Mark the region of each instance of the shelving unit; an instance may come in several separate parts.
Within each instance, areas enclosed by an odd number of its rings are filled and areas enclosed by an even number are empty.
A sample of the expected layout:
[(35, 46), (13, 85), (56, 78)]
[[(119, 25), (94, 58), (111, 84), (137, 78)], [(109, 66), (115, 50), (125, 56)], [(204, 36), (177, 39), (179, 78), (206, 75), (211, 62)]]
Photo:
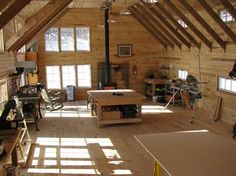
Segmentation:
[[(166, 92), (165, 97), (166, 101), (169, 101), (171, 98), (175, 93), (175, 92), (179, 90), (179, 87), (173, 86), (172, 84), (174, 83), (170, 82), (167, 81), (165, 85)], [(177, 104), (183, 103), (182, 102), (181, 94), (180, 92), (178, 93), (177, 94), (172, 100), (171, 103), (175, 106)]]
[(144, 80), (145, 84), (145, 93), (147, 97), (150, 97), (157, 96), (161, 98), (164, 98), (165, 94), (165, 80), (161, 79), (146, 79)]

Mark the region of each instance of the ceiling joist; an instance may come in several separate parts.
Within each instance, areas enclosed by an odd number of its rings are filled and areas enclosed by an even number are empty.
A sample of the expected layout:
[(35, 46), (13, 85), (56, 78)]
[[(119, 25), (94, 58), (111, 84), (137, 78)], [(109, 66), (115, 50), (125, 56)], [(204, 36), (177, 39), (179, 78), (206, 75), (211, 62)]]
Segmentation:
[(153, 14), (151, 10), (143, 3), (140, 4), (142, 5), (138, 4), (137, 3), (137, 7), (141, 10), (145, 12), (143, 13), (147, 14), (147, 17), (151, 20), (152, 20), (155, 25), (158, 26), (159, 29), (171, 40), (181, 49), (181, 43), (178, 41), (176, 39), (166, 28), (166, 27), (161, 24)]
[(42, 36), (49, 28), (53, 26), (53, 24), (55, 24), (58, 20), (59, 19), (68, 11), (68, 8), (65, 8), (57, 15), (48, 23), (37, 33), (31, 38), (30, 37), (28, 41), (26, 41), (26, 50), (30, 49)]
[(155, 17), (159, 18), (160, 22), (161, 20), (162, 22), (175, 36), (181, 41), (190, 49), (191, 45), (190, 42), (187, 41), (178, 31), (158, 12), (156, 8), (153, 7), (151, 8), (150, 9)]
[(225, 51), (226, 47), (226, 42), (222, 40), (219, 36), (208, 24), (194, 9), (194, 8), (190, 6), (188, 2), (185, 0), (179, 0), (181, 3), (190, 13), (204, 28), (217, 42)]
[(226, 23), (222, 21), (222, 20), (218, 15), (209, 5), (205, 0), (198, 0), (198, 1), (206, 11), (214, 20), (224, 31), (230, 38), (234, 42), (236, 43), (236, 36), (234, 32), (228, 27)]
[(146, 21), (143, 20), (142, 17), (140, 17), (134, 9), (133, 7), (129, 7), (128, 9), (129, 9), (133, 17), (148, 30), (160, 43), (162, 45), (166, 48), (167, 48), (167, 43), (155, 33), (157, 32), (153, 30), (155, 29), (152, 29), (148, 24), (147, 26)]
[(28, 41), (36, 34), (49, 22), (58, 14), (65, 8), (69, 5), (68, 4), (73, 0), (62, 0), (58, 1), (52, 0), (46, 4), (41, 10), (29, 19), (25, 25), (6, 42), (6, 47), (8, 52), (11, 51), (16, 51), (20, 48), (25, 45), (27, 41)]
[(196, 41), (197, 40), (193, 38), (195, 37), (191, 37), (193, 36), (189, 34), (186, 29), (182, 27), (174, 17), (159, 3), (156, 3), (155, 6), (164, 14), (165, 14), (166, 17), (182, 32), (190, 41), (192, 43), (198, 48), (200, 48), (200, 43)]
[(211, 50), (212, 48), (212, 43), (197, 29), (198, 28), (194, 26), (196, 25), (192, 25), (194, 24), (181, 12), (170, 0), (167, 0), (165, 1), (168, 6), (179, 16), (181, 20), (183, 20), (186, 25), (187, 23), (187, 26), (202, 40)]
[(173, 49), (174, 49), (174, 45), (160, 30), (154, 25), (156, 24), (152, 22), (147, 15), (140, 10), (135, 4), (134, 7), (135, 11), (139, 14), (139, 17), (140, 15), (155, 32), (156, 30), (156, 32), (167, 44), (169, 46)]
[(2, 14), (2, 10), (3, 10), (9, 6), (13, 1), (14, 0), (1, 0), (0, 7), (0, 11)]
[(16, 0), (0, 15), (0, 29), (1, 29), (11, 20), (28, 4), (29, 4), (31, 0), (26, 0), (22, 1)]

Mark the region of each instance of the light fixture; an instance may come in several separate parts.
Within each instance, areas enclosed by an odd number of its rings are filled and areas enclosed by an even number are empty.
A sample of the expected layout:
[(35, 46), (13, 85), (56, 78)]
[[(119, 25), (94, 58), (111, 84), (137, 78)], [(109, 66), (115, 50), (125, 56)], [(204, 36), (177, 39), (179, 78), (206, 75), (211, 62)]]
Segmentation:
[(154, 4), (158, 2), (160, 0), (141, 0), (141, 2), (145, 3), (147, 6), (151, 8), (153, 5)]
[(131, 13), (128, 9), (126, 5), (126, 0), (124, 0), (124, 6), (122, 10), (120, 11), (120, 15), (126, 16), (131, 14)]

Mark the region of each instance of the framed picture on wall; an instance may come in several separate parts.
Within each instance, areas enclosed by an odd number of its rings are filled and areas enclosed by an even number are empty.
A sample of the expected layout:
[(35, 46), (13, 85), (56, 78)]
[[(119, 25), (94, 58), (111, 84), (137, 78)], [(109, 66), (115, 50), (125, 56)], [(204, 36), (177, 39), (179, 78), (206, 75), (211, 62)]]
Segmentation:
[(117, 47), (117, 55), (120, 57), (131, 57), (132, 55), (132, 45), (130, 44), (118, 44)]

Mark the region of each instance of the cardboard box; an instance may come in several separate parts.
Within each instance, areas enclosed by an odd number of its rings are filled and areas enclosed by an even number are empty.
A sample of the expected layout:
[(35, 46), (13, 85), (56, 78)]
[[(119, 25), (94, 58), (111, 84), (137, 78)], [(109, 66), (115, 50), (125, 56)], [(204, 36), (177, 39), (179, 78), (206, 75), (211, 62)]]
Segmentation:
[(103, 112), (102, 113), (102, 120), (116, 120), (121, 119), (121, 112), (119, 111), (105, 111)]

